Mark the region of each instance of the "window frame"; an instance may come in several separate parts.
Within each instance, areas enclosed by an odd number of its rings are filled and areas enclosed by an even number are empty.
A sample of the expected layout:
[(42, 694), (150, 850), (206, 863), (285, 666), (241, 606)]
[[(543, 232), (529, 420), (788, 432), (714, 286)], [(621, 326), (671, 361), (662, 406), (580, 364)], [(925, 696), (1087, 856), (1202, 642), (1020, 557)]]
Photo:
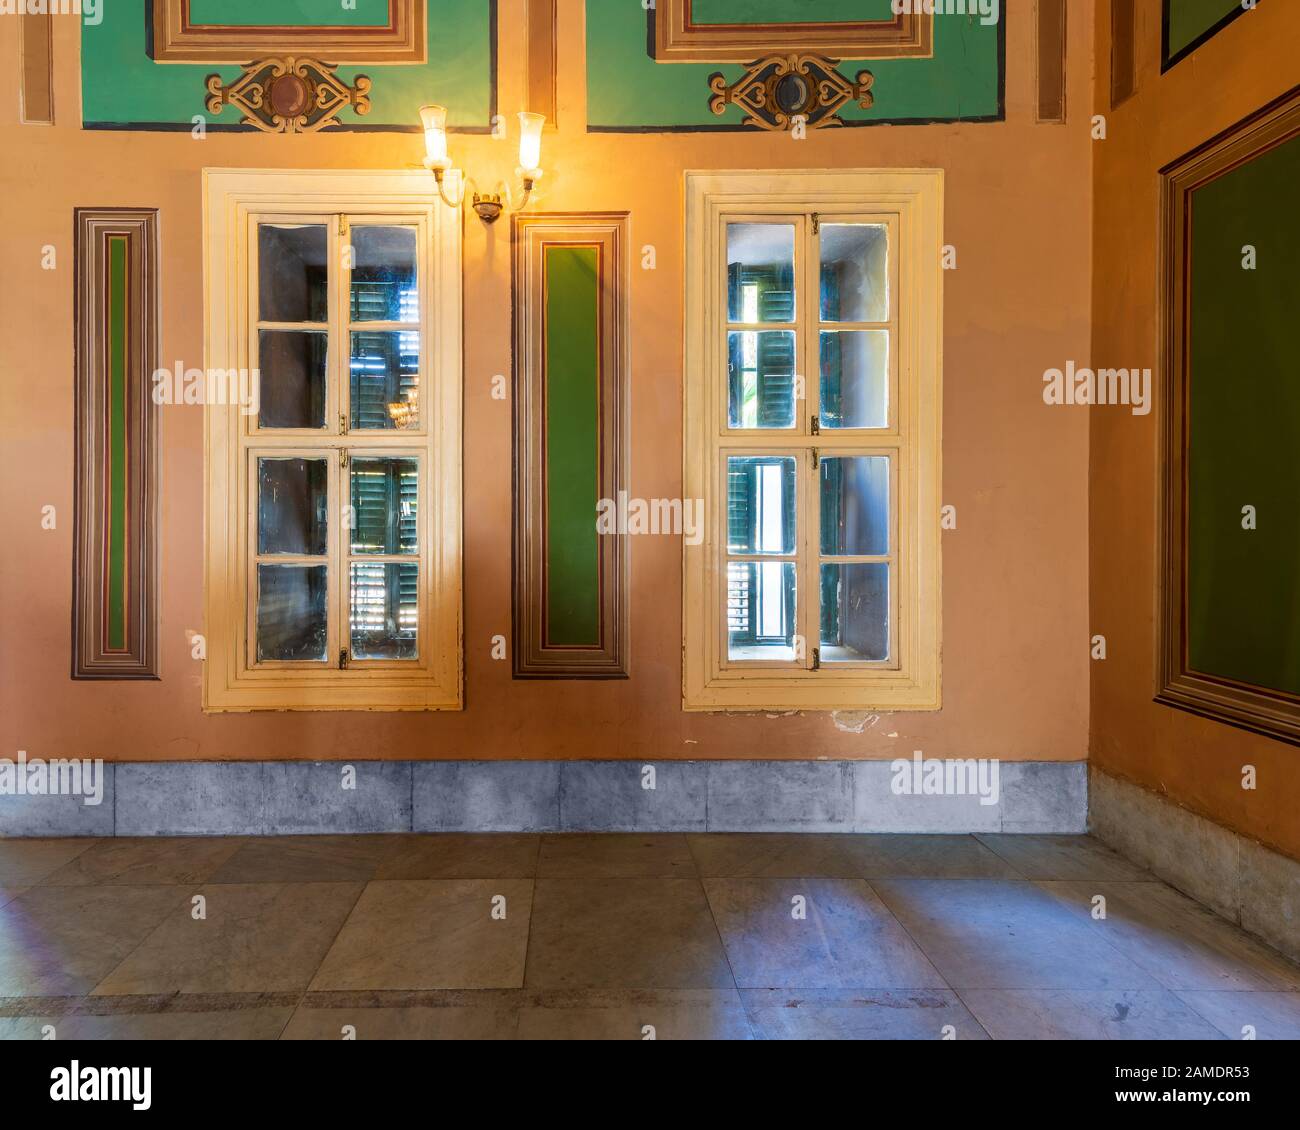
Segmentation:
[[(462, 708), (461, 235), (459, 224), (437, 203), (422, 172), (352, 172), (205, 169), (205, 369), (254, 369), (258, 366), (257, 223), (325, 222), (328, 226), (330, 271), (325, 428), (263, 429), (236, 404), (205, 407), (205, 710), (429, 710)], [(257, 458), (303, 456), (327, 459), (329, 535), (325, 562), (329, 567), (330, 632), (325, 662), (257, 661), (255, 633), (257, 566)], [(417, 226), (421, 337), (418, 429), (351, 429), (348, 402), (352, 323), (339, 217), (348, 217), (348, 232), (368, 223)], [(415, 458), (420, 462), (417, 553), (405, 558), (419, 565), (418, 658), (352, 660), (348, 603), (352, 554), (342, 522), (343, 506), (350, 506), (351, 463), (373, 455)], [(336, 659), (344, 646), (350, 654), (345, 668)], [(387, 563), (391, 555), (363, 555)]]
[[(687, 710), (854, 709), (940, 709), (941, 573), (940, 553), (943, 173), (939, 170), (691, 172), (686, 173), (686, 251), (683, 493), (703, 500), (704, 530), (700, 544), (683, 548), (683, 708)], [(815, 448), (819, 459), (856, 455), (889, 455), (891, 514), (890, 652), (888, 661), (813, 662), (813, 648), (820, 644), (820, 473), (810, 455)], [(811, 229), (836, 222), (888, 223), (891, 344), (887, 427), (876, 429), (812, 428), (812, 417), (820, 418), (820, 338), (822, 327), (817, 252), (819, 236)], [(727, 643), (727, 455), (796, 454), (797, 515), (796, 630), (806, 644), (794, 661), (729, 659)], [(727, 330), (726, 227), (729, 222), (795, 222), (795, 278), (796, 378), (795, 428), (739, 429), (728, 425)]]

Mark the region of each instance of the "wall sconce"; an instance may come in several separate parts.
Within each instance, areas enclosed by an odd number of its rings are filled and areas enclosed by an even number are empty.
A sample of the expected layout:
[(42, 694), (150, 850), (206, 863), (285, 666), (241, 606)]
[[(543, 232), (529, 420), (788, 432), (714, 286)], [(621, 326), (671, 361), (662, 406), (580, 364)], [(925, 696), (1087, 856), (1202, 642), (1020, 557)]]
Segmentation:
[[(522, 210), (527, 204), (535, 183), (542, 175), (540, 164), (541, 135), (545, 119), (540, 113), (519, 112), (520, 123), (519, 166), (515, 171), (522, 183), (522, 193), (516, 206), (509, 185), (502, 183), (501, 192), (487, 193), (473, 192), (470, 205), (484, 223), (493, 224), (505, 210)], [(469, 184), (469, 177), (464, 183), (458, 196), (454, 199), (448, 194), (443, 177), (453, 167), (447, 151), (446, 108), (438, 105), (425, 105), (420, 111), (425, 137), (426, 156), (423, 165), (433, 173), (441, 199), (451, 208), (462, 207)]]

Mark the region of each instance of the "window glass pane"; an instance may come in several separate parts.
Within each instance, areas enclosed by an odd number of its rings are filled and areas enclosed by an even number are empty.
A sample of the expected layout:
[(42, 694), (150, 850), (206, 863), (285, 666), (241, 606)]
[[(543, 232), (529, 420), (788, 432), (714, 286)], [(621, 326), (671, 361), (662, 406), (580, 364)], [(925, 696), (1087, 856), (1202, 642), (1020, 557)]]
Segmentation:
[(884, 428), (888, 426), (889, 362), (889, 332), (885, 330), (823, 332), (820, 338), (821, 402), (821, 423), (824, 428)]
[(826, 663), (853, 661), (886, 661), (889, 657), (889, 566), (885, 563), (850, 563), (846, 564), (823, 564), (821, 568), (821, 662)]
[(419, 303), (417, 281), (417, 229), (413, 227), (358, 226), (353, 228), (351, 238), (353, 251), (350, 304), (352, 322), (378, 321), (419, 322)]
[(351, 566), (351, 657), (357, 659), (413, 659), (417, 657), (418, 587), (418, 566), (413, 563), (354, 562)]
[(353, 430), (385, 430), (419, 427), (418, 397), (420, 336), (417, 330), (401, 331), (355, 331), (351, 333), (350, 425)]
[(728, 337), (729, 425), (734, 428), (792, 428), (795, 422), (795, 333), (788, 331), (730, 331)]
[(727, 224), (728, 303), (729, 321), (747, 323), (773, 322), (792, 323), (795, 319), (794, 260), (795, 227), (790, 224), (756, 223)]
[(322, 661), (326, 659), (327, 637), (327, 566), (266, 565), (259, 563), (257, 567), (258, 592), (257, 607), (257, 655), (259, 661)]
[(820, 465), (821, 485), (821, 553), (825, 555), (878, 556), (889, 554), (889, 459), (885, 456), (822, 457)]
[(784, 456), (732, 457), (727, 458), (728, 520), (728, 550), (736, 554), (790, 554), (794, 552), (796, 517), (796, 474), (794, 457)]
[(351, 465), (351, 499), (354, 527), (351, 533), (351, 553), (356, 554), (413, 554), (418, 552), (418, 461), (410, 458), (363, 458), (353, 458)]
[(325, 459), (285, 458), (259, 458), (258, 463), (258, 553), (320, 556), (326, 553), (328, 490), (328, 473)]
[(821, 320), (829, 322), (883, 322), (889, 320), (888, 228), (883, 225), (833, 224), (822, 223), (820, 230), (821, 255), (820, 288)]
[(796, 615), (795, 586), (795, 565), (790, 562), (732, 562), (728, 563), (727, 605), (729, 658), (733, 660), (793, 661)]
[(259, 426), (263, 428), (321, 428), (325, 427), (328, 334), (316, 331), (264, 331), (259, 332)]
[(326, 225), (284, 225), (260, 224), (259, 229), (259, 317), (264, 322), (324, 322), (328, 320), (328, 238)]

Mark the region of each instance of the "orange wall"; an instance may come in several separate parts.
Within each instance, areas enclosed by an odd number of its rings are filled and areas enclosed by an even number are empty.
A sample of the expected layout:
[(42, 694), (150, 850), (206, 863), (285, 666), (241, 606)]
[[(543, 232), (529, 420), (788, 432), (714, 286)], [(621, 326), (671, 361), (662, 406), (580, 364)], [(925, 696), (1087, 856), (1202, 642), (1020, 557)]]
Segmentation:
[[(1099, 768), (1165, 794), (1219, 823), (1300, 858), (1300, 749), (1154, 703), (1157, 486), (1157, 412), (1141, 418), (1115, 409), (1096, 409), (1091, 422), (1091, 626), (1108, 638), (1108, 659), (1093, 665), (1092, 759)], [(1139, 6), (1139, 93), (1114, 112), (1108, 111), (1109, 50), (1098, 50), (1098, 110), (1109, 118), (1108, 140), (1098, 146), (1096, 159), (1093, 360), (1100, 366), (1155, 366), (1157, 342), (1158, 169), (1285, 92), (1300, 79), (1294, 48), (1300, 41), (1300, 3), (1265, 3), (1243, 16), (1162, 77), (1159, 72), (1159, 4), (1148, 0)], [(1109, 43), (1109, 4), (1097, 4), (1097, 43)], [(1242, 766), (1257, 766), (1258, 789), (1241, 789)]]
[[(681, 543), (664, 538), (635, 538), (632, 547), (632, 678), (624, 682), (515, 682), (508, 663), (490, 660), (490, 638), (510, 625), (510, 408), (489, 396), (493, 374), (510, 372), (509, 228), (465, 222), (465, 578), (467, 705), (462, 714), (204, 714), (186, 630), (202, 630), (202, 409), (162, 409), (163, 680), (146, 683), (73, 682), (68, 678), (72, 510), (72, 213), (77, 204), (161, 207), (163, 298), (162, 363), (202, 364), (201, 169), (206, 166), (404, 168), (420, 159), (416, 135), (254, 136), (82, 132), (77, 128), (78, 76), (75, 22), (56, 19), (56, 128), (18, 127), (13, 82), (0, 107), (0, 183), (8, 221), (0, 227), (6, 297), (0, 308), (3, 552), (0, 594), (0, 750), (114, 759), (647, 757), (886, 758), (909, 753), (1078, 760), (1088, 748), (1087, 418), (1082, 409), (1046, 409), (1040, 396), (1043, 369), (1086, 356), (1089, 339), (1092, 147), (1088, 134), (1093, 28), (1085, 5), (1071, 5), (1070, 125), (1033, 125), (1033, 22), (1017, 9), (1008, 28), (1007, 123), (817, 131), (800, 143), (785, 135), (586, 135), (580, 0), (561, 0), (561, 130), (546, 136), (539, 210), (630, 210), (634, 245), (655, 244), (659, 269), (633, 272), (631, 491), (639, 496), (677, 496), (681, 487), (683, 173), (685, 169), (793, 167), (943, 167), (947, 173), (946, 240), (959, 249), (959, 270), (946, 274), (944, 500), (959, 507), (959, 530), (944, 535), (944, 709), (936, 714), (886, 714), (850, 734), (829, 715), (687, 715), (680, 710)], [(501, 110), (522, 106), (521, 0), (502, 0)], [(453, 156), (481, 178), (513, 169), (512, 148), (483, 137), (453, 137)], [(16, 20), (0, 20), (0, 74), (16, 73)], [(40, 246), (58, 245), (59, 270), (39, 269)], [(58, 530), (40, 530), (40, 506), (58, 506)]]

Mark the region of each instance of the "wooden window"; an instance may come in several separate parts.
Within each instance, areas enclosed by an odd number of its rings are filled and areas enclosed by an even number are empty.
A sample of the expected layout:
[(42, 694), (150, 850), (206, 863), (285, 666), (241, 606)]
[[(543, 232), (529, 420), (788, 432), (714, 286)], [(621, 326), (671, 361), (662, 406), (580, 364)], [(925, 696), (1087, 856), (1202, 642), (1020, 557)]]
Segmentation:
[(208, 645), (206, 705), (209, 709), (428, 709), (460, 706), (460, 331), (458, 226), (437, 209), (418, 174), (208, 173), (209, 302), (208, 401)]
[(703, 542), (685, 547), (685, 708), (937, 708), (939, 701), (939, 497), (941, 173), (804, 173), (688, 174), (685, 494), (704, 500)]

